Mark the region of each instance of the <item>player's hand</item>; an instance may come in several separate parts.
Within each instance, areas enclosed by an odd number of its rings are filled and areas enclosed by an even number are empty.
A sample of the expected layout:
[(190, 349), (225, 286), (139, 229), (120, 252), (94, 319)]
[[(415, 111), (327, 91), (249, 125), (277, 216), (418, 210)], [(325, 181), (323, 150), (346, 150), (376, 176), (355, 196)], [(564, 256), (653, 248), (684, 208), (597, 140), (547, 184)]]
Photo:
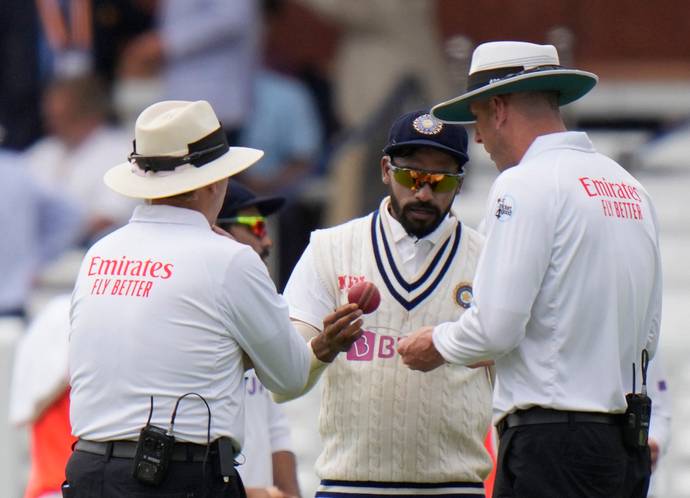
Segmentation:
[(401, 356), (404, 363), (411, 369), (426, 372), (437, 368), (445, 363), (444, 359), (436, 349), (433, 343), (432, 337), (433, 327), (429, 326), (417, 330), (410, 335), (401, 339), (398, 344), (397, 351)]
[(352, 345), (362, 334), (361, 326), (364, 322), (360, 319), (362, 312), (356, 304), (347, 304), (338, 308), (332, 313), (325, 317), (323, 323), (323, 332), (312, 339), (311, 344), (315, 355), (320, 361), (328, 363), (332, 362), (340, 352), (349, 350)]

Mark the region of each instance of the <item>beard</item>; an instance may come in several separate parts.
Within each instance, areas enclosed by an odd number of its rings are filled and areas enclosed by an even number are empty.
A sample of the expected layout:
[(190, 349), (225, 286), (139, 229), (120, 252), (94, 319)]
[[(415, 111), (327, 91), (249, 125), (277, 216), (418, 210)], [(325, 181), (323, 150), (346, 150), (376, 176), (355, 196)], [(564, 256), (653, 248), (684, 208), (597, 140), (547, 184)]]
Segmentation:
[[(438, 227), (450, 209), (450, 205), (443, 213), (435, 206), (429, 203), (421, 202), (413, 202), (401, 207), (397, 199), (391, 194), (391, 206), (394, 216), (402, 226), (408, 234), (418, 238), (422, 238), (431, 233)], [(426, 220), (419, 220), (412, 218), (410, 214), (413, 210), (424, 211), (434, 216)]]

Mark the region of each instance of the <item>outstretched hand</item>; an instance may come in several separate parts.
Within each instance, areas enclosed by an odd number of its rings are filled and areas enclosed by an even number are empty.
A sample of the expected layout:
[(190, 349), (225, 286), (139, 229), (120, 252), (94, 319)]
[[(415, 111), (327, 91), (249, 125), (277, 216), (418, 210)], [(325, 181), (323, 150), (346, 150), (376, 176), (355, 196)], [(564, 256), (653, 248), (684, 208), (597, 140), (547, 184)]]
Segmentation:
[(323, 323), (323, 332), (314, 337), (311, 342), (313, 351), (315, 355), (320, 361), (328, 363), (332, 362), (340, 352), (349, 350), (352, 345), (362, 334), (361, 326), (364, 322), (360, 319), (362, 312), (356, 304), (347, 304), (337, 308), (333, 313), (325, 317)]
[(434, 369), (444, 364), (445, 360), (440, 354), (435, 347), (432, 339), (433, 327), (429, 326), (417, 330), (410, 335), (400, 340), (397, 350), (405, 364), (411, 369), (426, 372)]

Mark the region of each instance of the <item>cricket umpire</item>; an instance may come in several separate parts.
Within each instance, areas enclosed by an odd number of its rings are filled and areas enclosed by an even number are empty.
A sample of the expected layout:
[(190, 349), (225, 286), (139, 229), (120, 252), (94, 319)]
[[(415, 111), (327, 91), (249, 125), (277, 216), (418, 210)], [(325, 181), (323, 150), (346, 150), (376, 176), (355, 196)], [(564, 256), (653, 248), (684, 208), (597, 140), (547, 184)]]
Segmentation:
[(420, 329), (398, 346), (405, 362), (414, 369), (431, 370), (446, 362), (464, 365), (495, 358), (497, 381), (494, 393), (494, 419), (501, 437), (494, 497), (548, 498), (559, 497), (601, 498), (646, 496), (650, 471), (648, 446), (624, 439), (621, 415), (633, 405), (626, 400), (626, 387), (632, 384), (634, 362), (639, 387), (642, 349), (653, 355), (658, 339), (661, 309), (661, 270), (656, 213), (649, 195), (642, 185), (616, 162), (597, 152), (585, 133), (567, 131), (558, 108), (585, 95), (598, 81), (593, 73), (561, 67), (555, 47), (521, 42), (491, 42), (480, 45), (473, 54), (466, 94), (433, 107), (435, 117), (454, 122), (475, 122), (475, 138), (491, 156), (500, 172), (490, 191), (485, 214), (486, 241), (477, 270), (473, 306), (455, 322)]
[(293, 330), (284, 300), (278, 295), (262, 261), (251, 248), (211, 229), (225, 198), (228, 178), (258, 161), (263, 151), (229, 146), (214, 111), (207, 102), (164, 101), (143, 110), (136, 123), (134, 149), (127, 162), (110, 169), (103, 178), (108, 186), (120, 194), (148, 201), (136, 208), (129, 224), (100, 240), (86, 253), (72, 297), (69, 353), (72, 433), (79, 438), (66, 469), (67, 481), (62, 490), (65, 497), (197, 496), (212, 497), (244, 496), (242, 484), (233, 464), (243, 440), (243, 352), (250, 358), (260, 380), (268, 389), (285, 394), (304, 388), (311, 358), (302, 338)]

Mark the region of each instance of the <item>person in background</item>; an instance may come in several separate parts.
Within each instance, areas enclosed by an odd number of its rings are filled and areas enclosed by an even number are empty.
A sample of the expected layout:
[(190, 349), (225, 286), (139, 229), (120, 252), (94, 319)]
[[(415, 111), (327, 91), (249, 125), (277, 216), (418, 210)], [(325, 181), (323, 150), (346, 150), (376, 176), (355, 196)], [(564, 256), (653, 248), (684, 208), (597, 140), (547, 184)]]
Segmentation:
[(135, 204), (133, 200), (117, 195), (103, 184), (102, 178), (108, 166), (126, 155), (132, 143), (122, 130), (108, 122), (110, 107), (109, 97), (100, 79), (92, 75), (82, 75), (55, 79), (46, 88), (43, 99), (43, 116), (47, 135), (26, 151), (26, 158), (31, 174), (47, 188), (62, 192), (79, 204), (86, 217), (81, 236), (84, 243), (92, 241), (105, 233), (126, 223)]
[(253, 85), (258, 58), (259, 28), (259, 4), (254, 0), (160, 0), (156, 17), (156, 27), (131, 39), (121, 54), (121, 71), (123, 75), (149, 74), (161, 71), (164, 98), (190, 100), (204, 99), (209, 101), (216, 112), (230, 143), (236, 146), (243, 126), (250, 115)]
[[(239, 174), (238, 179), (245, 185), (260, 195), (279, 195), (286, 198), (286, 204), (278, 215), (277, 244), (278, 266), (276, 276), (279, 289), (283, 289), (292, 269), (308, 242), (309, 233), (319, 224), (321, 210), (309, 194), (318, 175), (318, 165), (323, 148), (323, 129), (314, 99), (305, 85), (298, 80), (270, 69), (264, 64), (260, 64), (255, 74), (251, 104), (251, 119), (247, 121), (240, 134), (239, 145), (265, 150), (265, 157), (256, 166)], [(284, 7), (283, 0), (261, 0), (263, 34), (270, 32)]]
[(41, 270), (63, 252), (76, 244), (79, 237), (84, 215), (77, 205), (59, 191), (47, 189), (34, 180), (29, 173), (24, 156), (6, 150), (0, 147), (0, 229), (3, 239), (0, 249), (0, 320), (6, 318), (26, 318), (26, 307), (30, 292)]
[[(297, 467), (295, 455), (292, 449), (291, 433), (288, 420), (282, 409), (272, 400), (270, 395), (256, 376), (255, 370), (251, 369), (245, 373), (246, 396), (245, 401), (245, 441), (242, 452), (245, 463), (238, 468), (249, 498), (268, 498), (296, 497), (300, 495), (297, 477)], [(281, 197), (260, 197), (237, 181), (230, 180), (225, 200), (216, 222), (217, 226), (225, 230), (237, 241), (250, 246), (266, 262), (273, 244), (267, 229), (266, 218), (279, 211), (286, 201)]]
[(626, 386), (639, 385), (641, 357), (644, 350), (653, 357), (658, 342), (661, 314), (662, 281), (658, 223), (653, 202), (642, 184), (616, 162), (596, 151), (585, 133), (567, 131), (559, 108), (587, 94), (599, 80), (593, 73), (561, 67), (555, 46), (513, 41), (482, 43), (473, 53), (466, 93), (432, 108), (433, 115), (447, 122), (475, 122), (475, 140), (484, 146), (500, 173), (491, 188), (484, 216), (486, 240), (475, 279), (475, 295), (472, 307), (456, 321), (431, 320), (439, 325), (422, 327), (400, 341), (397, 349), (410, 369), (427, 371), (494, 360), (497, 380), (494, 395), (494, 419), (500, 438), (494, 498), (550, 498), (558, 496), (617, 497), (646, 497), (651, 471), (649, 446), (639, 444), (640, 436), (624, 438), (621, 426), (627, 409)]
[(338, 47), (333, 63), (333, 77), (335, 105), (338, 116), (345, 128), (350, 129), (362, 126), (404, 79), (412, 76), (420, 87), (423, 101), (434, 101), (449, 95), (451, 88), (437, 17), (437, 1), (399, 0), (394, 2), (387, 0), (349, 1), (331, 0), (298, 0), (303, 4), (325, 17), (340, 29)]
[(69, 420), (68, 349), (70, 294), (62, 294), (51, 299), (32, 321), (28, 329), (18, 342), (14, 359), (11, 383), (9, 419), (12, 424), (18, 426), (28, 426), (30, 431), (30, 454), (31, 466), (23, 498), (45, 498), (62, 496), (60, 487), (65, 480), (65, 466), (72, 452), (72, 444), (77, 440), (71, 434), (71, 428)]

